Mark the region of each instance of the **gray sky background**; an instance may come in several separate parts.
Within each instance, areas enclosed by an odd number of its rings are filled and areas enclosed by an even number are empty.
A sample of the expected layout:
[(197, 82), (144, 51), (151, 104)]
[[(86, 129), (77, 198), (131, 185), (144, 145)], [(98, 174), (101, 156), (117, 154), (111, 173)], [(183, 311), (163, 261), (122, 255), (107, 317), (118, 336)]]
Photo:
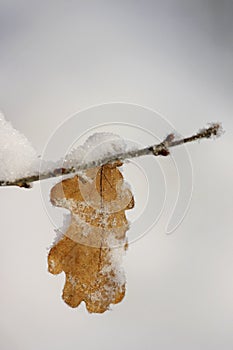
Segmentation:
[(40, 154), (53, 131), (71, 115), (92, 105), (118, 101), (146, 106), (163, 114), (181, 134), (188, 134), (204, 126), (209, 121), (222, 121), (226, 134), (215, 142), (208, 141), (188, 147), (194, 172), (194, 190), (189, 211), (179, 228), (170, 236), (165, 235), (163, 222), (130, 247), (125, 259), (125, 269), (127, 277), (127, 294), (123, 302), (104, 315), (88, 315), (83, 305), (74, 310), (67, 307), (60, 298), (64, 277), (47, 274), (47, 250), (54, 238), (53, 227), (44, 209), (38, 183), (29, 191), (12, 188), (2, 188), (0, 199), (1, 211), (0, 300), (0, 345), (3, 350), (75, 349), (115, 349), (119, 348), (173, 350), (184, 349), (233, 350), (233, 237), (232, 233), (233, 185), (232, 137), (233, 123), (233, 2), (229, 0), (101, 1), (0, 1), (0, 108), (13, 125), (27, 136)]

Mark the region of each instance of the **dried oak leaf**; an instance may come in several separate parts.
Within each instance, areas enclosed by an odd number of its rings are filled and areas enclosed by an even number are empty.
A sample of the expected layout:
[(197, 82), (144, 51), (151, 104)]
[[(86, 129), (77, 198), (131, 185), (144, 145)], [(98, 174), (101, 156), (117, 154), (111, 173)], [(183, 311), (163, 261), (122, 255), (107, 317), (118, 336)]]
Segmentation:
[(125, 210), (133, 208), (134, 204), (134, 199), (130, 190), (125, 183), (122, 175), (118, 168), (123, 163), (115, 162), (96, 168), (87, 170), (82, 178), (76, 176), (70, 179), (64, 180), (54, 186), (51, 191), (51, 201), (53, 205), (69, 209), (71, 213), (70, 225), (62, 237), (51, 249), (48, 256), (48, 270), (53, 274), (58, 274), (64, 271), (66, 275), (66, 280), (62, 296), (64, 301), (71, 307), (77, 307), (83, 300), (89, 313), (102, 313), (109, 309), (110, 304), (120, 303), (125, 294), (125, 277), (121, 264), (122, 256), (127, 247), (126, 231), (129, 227), (125, 214)]

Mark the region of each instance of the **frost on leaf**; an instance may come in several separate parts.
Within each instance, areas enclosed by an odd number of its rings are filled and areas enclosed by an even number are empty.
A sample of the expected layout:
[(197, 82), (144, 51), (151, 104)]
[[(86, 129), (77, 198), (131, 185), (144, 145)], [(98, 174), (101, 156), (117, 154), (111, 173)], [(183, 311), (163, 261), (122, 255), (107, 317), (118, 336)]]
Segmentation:
[(71, 219), (70, 224), (63, 236), (51, 249), (48, 256), (48, 270), (53, 274), (58, 274), (64, 271), (66, 275), (66, 279), (62, 297), (69, 306), (76, 307), (84, 300), (87, 310), (91, 313), (102, 313), (109, 309), (110, 304), (120, 303), (125, 294), (125, 278), (122, 266), (122, 257), (127, 247), (126, 231), (130, 228), (125, 215), (125, 210), (133, 208), (134, 200), (130, 190), (124, 181), (121, 173), (118, 168), (123, 163), (115, 162), (100, 167), (87, 170), (82, 178), (77, 176), (63, 181), (54, 186), (51, 191), (51, 201), (53, 205), (69, 209), (71, 213)]

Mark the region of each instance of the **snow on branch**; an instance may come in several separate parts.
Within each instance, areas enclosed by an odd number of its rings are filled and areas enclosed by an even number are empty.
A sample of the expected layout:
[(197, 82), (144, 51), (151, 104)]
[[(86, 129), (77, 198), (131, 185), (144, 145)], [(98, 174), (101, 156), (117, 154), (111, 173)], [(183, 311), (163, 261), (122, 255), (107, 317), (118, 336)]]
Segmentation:
[[(32, 183), (36, 181), (57, 177), (62, 175), (75, 174), (91, 168), (95, 168), (104, 164), (111, 163), (118, 161), (123, 161), (127, 159), (148, 155), (161, 156), (168, 156), (170, 153), (170, 148), (191, 142), (203, 139), (207, 139), (220, 136), (223, 132), (222, 127), (220, 123), (211, 123), (208, 127), (200, 130), (192, 136), (180, 139), (175, 139), (175, 134), (170, 134), (160, 143), (140, 149), (126, 151), (122, 151), (118, 153), (108, 154), (105, 156), (99, 158), (97, 157), (85, 162), (78, 163), (69, 167), (60, 167), (41, 173), (38, 172), (33, 175), (27, 175), (27, 171), (25, 171), (26, 176), (21, 176), (16, 179), (0, 179), (0, 186), (17, 186), (26, 188), (30, 188)], [(26, 145), (29, 150), (30, 160), (36, 161), (30, 145), (26, 144)], [(9, 133), (11, 132), (9, 124), (6, 124), (5, 120), (2, 120), (0, 114), (0, 122), (8, 129)], [(21, 145), (22, 145), (22, 140), (24, 136), (15, 131)], [(16, 149), (18, 154), (20, 150), (17, 145)], [(4, 149), (3, 141), (0, 145)], [(23, 146), (25, 149), (25, 143), (24, 141)]]

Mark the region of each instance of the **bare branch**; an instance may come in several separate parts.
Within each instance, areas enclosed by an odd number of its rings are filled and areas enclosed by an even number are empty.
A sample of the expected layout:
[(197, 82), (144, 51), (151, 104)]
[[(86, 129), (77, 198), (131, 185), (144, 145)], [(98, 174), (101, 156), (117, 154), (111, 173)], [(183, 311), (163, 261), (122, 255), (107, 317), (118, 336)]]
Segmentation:
[(127, 159), (148, 155), (161, 156), (168, 156), (170, 153), (170, 148), (187, 143), (195, 141), (206, 138), (206, 139), (220, 136), (223, 132), (222, 127), (220, 123), (211, 123), (208, 128), (201, 129), (200, 131), (193, 135), (189, 137), (181, 139), (175, 140), (174, 134), (169, 134), (161, 143), (137, 150), (133, 150), (123, 153), (118, 154), (93, 161), (78, 165), (76, 167), (66, 168), (59, 168), (47, 173), (42, 173), (30, 176), (12, 181), (0, 181), (0, 186), (17, 186), (27, 188), (31, 187), (30, 183), (37, 181), (52, 178), (58, 177), (62, 175), (74, 174), (88, 169), (100, 166), (104, 164), (111, 163), (117, 161), (123, 161)]

